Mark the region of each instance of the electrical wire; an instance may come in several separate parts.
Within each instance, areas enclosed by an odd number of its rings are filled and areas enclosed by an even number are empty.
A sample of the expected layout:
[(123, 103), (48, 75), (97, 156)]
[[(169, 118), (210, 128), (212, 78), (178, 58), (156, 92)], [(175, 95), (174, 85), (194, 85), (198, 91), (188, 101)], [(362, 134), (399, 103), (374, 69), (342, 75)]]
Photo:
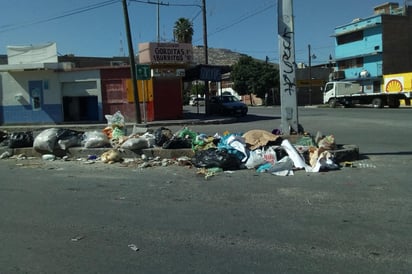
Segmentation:
[[(226, 30), (245, 21), (250, 18), (260, 14), (269, 10), (270, 8), (275, 7), (275, 4), (272, 3), (268, 5), (263, 7), (262, 8), (242, 15), (236, 19), (231, 23), (222, 26), (217, 28), (213, 31), (209, 31), (208, 33), (208, 37), (212, 36), (216, 34)], [(199, 41), (202, 39), (200, 38), (198, 39), (196, 39), (195, 42)]]
[(109, 0), (103, 2), (94, 4), (79, 8), (68, 11), (60, 15), (51, 17), (49, 18), (29, 22), (20, 24), (12, 25), (8, 25), (0, 26), (0, 33), (2, 33), (10, 31), (29, 26), (31, 26), (48, 22), (56, 20), (75, 15), (82, 13), (99, 8), (113, 4), (119, 2), (119, 0)]

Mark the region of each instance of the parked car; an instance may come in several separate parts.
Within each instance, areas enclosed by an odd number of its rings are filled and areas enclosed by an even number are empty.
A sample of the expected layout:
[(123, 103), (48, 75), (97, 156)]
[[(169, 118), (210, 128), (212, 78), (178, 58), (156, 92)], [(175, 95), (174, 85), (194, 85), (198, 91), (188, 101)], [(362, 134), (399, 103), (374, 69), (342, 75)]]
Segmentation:
[(209, 108), (210, 114), (225, 115), (231, 115), (244, 116), (248, 113), (248, 109), (247, 105), (242, 102), (236, 97), (232, 95), (223, 95), (221, 96), (212, 96), (209, 101)]
[(192, 98), (189, 103), (192, 106), (204, 106), (205, 104), (205, 99), (201, 97), (194, 97), (196, 98)]

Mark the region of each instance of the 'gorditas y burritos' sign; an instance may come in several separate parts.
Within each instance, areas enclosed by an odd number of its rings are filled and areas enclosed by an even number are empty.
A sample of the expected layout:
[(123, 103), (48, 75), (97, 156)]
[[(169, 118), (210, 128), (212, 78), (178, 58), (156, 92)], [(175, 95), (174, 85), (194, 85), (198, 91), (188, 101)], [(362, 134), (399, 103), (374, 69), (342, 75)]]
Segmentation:
[(192, 44), (186, 43), (140, 43), (139, 46), (139, 62), (143, 64), (187, 64), (192, 62), (193, 58), (193, 53)]

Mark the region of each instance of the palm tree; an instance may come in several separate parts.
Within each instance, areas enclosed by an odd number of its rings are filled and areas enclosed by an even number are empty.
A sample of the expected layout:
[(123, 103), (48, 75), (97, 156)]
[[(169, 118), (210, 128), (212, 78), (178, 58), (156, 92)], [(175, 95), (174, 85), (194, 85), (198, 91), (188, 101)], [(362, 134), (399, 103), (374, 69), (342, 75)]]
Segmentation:
[(192, 24), (187, 18), (179, 18), (175, 23), (173, 30), (174, 38), (174, 40), (178, 42), (179, 43), (192, 43), (192, 37), (194, 32)]

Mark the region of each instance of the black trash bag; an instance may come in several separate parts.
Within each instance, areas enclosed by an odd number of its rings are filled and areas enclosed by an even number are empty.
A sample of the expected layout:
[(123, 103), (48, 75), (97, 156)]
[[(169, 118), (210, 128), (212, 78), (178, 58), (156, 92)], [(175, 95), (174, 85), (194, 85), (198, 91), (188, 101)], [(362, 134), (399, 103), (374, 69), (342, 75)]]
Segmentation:
[(57, 143), (59, 147), (63, 150), (65, 150), (71, 147), (81, 146), (81, 142), (84, 132), (70, 129), (62, 128), (63, 129), (58, 129), (57, 136)]
[(0, 131), (0, 143), (7, 139), (8, 137), (8, 133), (3, 131)]
[(165, 149), (175, 149), (188, 148), (192, 148), (192, 140), (187, 138), (179, 137), (173, 137), (170, 139), (163, 143), (162, 148)]
[(33, 145), (34, 140), (33, 133), (32, 131), (27, 131), (23, 132), (14, 132), (9, 135), (8, 139), (8, 147), (11, 148), (15, 148), (32, 147)]
[(163, 127), (159, 127), (161, 128), (156, 129), (154, 133), (155, 139), (155, 144), (158, 146), (162, 146), (166, 141), (170, 140), (173, 136), (173, 134), (171, 130), (167, 128)]
[(218, 167), (224, 170), (234, 170), (241, 169), (241, 160), (234, 154), (229, 153), (227, 149), (209, 148), (210, 149), (196, 151), (192, 161), (195, 167), (204, 168), (209, 168)]

